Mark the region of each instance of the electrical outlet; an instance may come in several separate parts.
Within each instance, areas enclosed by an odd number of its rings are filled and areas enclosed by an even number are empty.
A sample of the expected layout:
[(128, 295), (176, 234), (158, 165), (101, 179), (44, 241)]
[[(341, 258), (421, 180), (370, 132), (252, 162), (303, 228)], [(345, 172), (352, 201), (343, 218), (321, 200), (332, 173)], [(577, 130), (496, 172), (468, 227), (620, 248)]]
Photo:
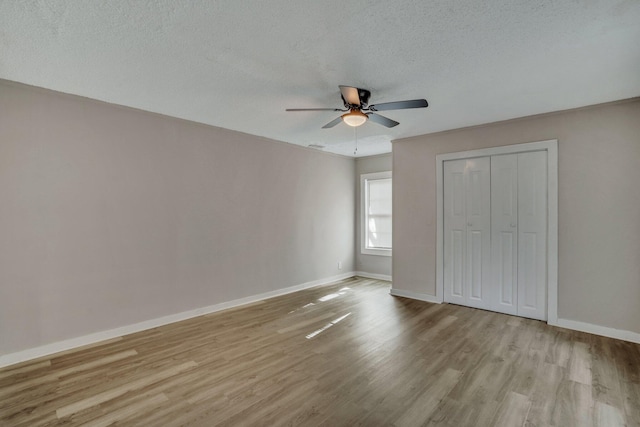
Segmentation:
[(342, 269), (342, 262), (340, 261), (338, 261), (338, 269)]

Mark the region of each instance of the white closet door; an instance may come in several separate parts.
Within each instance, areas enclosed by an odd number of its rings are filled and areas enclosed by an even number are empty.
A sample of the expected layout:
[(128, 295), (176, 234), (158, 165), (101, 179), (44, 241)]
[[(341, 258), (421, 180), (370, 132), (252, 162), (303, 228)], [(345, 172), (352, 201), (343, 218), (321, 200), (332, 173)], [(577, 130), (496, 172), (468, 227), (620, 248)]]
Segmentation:
[(491, 269), (491, 197), (490, 157), (482, 157), (467, 160), (465, 173), (467, 198), (466, 259), (465, 290), (467, 291), (466, 305), (479, 308), (492, 309), (492, 300), (495, 300), (495, 287), (491, 285), (492, 278)]
[(466, 227), (466, 201), (465, 176), (466, 160), (444, 161), (444, 249), (445, 253), (444, 262), (444, 301), (466, 305), (466, 294), (464, 290), (464, 279)]
[(491, 249), (490, 232), (491, 223), (490, 218), (490, 157), (450, 161), (444, 163), (444, 186), (445, 266), (444, 270), (445, 290), (444, 301), (480, 308), (491, 309), (491, 301), (492, 297), (490, 253)]
[(444, 300), (448, 302), (536, 319), (546, 320), (546, 252), (547, 214), (546, 151), (444, 161)]
[(547, 189), (546, 152), (518, 153), (518, 268), (518, 315), (546, 321), (546, 278), (547, 274), (546, 255), (547, 211)]
[(493, 283), (496, 288), (496, 295), (492, 309), (499, 312), (516, 315), (518, 311), (517, 267), (518, 263), (517, 244), (518, 228), (518, 159), (517, 154), (491, 156), (491, 202), (492, 206), (491, 223), (491, 251)]

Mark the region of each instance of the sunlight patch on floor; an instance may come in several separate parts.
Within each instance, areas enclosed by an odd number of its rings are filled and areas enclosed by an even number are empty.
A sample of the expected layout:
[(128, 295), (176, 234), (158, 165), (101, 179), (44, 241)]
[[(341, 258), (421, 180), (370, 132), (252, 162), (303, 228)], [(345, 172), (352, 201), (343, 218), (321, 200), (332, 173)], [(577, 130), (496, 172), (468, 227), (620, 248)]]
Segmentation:
[(350, 315), (351, 315), (351, 312), (348, 313), (332, 321), (321, 328), (307, 335), (306, 334), (306, 339), (311, 339), (343, 320)]

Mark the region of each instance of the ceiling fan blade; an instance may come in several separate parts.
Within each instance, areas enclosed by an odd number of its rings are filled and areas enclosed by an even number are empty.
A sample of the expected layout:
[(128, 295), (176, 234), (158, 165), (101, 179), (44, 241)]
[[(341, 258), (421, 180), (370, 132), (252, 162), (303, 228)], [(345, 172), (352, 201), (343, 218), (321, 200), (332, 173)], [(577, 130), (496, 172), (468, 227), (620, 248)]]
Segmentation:
[(335, 108), (300, 108), (298, 109), (286, 109), (285, 111), (332, 111), (346, 111), (346, 110)]
[(335, 126), (342, 121), (342, 116), (339, 117), (328, 123), (322, 127), (324, 129), (331, 128)]
[(369, 106), (369, 110), (374, 111), (382, 111), (403, 109), (422, 108), (428, 107), (428, 102), (424, 99), (414, 99), (416, 100), (411, 100), (392, 102), (377, 104)]
[(361, 105), (360, 99), (359, 92), (358, 88), (347, 86), (340, 85), (339, 87), (344, 101), (349, 104), (359, 106)]
[(375, 122), (389, 128), (397, 126), (400, 123), (383, 116), (373, 113), (367, 113), (367, 115), (371, 121)]

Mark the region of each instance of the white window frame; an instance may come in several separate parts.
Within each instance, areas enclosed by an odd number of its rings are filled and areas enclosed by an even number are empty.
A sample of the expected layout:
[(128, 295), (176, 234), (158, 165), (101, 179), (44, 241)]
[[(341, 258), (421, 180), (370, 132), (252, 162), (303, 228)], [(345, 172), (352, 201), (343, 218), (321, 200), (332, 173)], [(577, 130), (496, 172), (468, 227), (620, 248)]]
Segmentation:
[(392, 248), (387, 249), (381, 248), (367, 248), (368, 216), (367, 208), (368, 204), (368, 200), (367, 181), (381, 179), (392, 179), (392, 171), (385, 171), (383, 172), (360, 174), (360, 192), (361, 206), (360, 210), (361, 228), (361, 253), (367, 255), (392, 256)]

